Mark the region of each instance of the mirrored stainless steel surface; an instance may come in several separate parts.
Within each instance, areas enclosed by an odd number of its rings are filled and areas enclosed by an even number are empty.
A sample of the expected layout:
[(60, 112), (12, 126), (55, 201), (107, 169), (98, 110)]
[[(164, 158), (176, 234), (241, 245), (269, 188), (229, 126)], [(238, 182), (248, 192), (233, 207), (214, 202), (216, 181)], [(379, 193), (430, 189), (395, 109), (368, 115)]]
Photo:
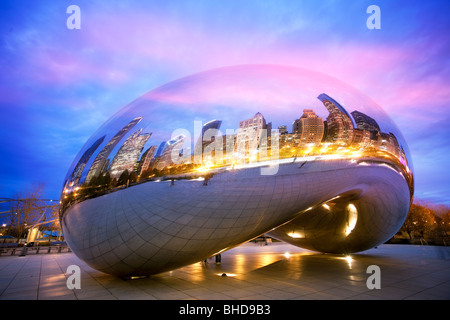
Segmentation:
[(344, 253), (366, 250), (386, 241), (402, 226), (414, 193), (413, 170), (408, 149), (403, 137), (393, 122), (377, 104), (355, 89), (333, 78), (308, 70), (284, 66), (246, 65), (211, 70), (183, 78), (153, 90), (126, 106), (113, 116), (94, 133), (77, 155), (66, 176), (60, 201), (60, 221), (68, 244), (79, 257), (98, 270), (121, 276), (147, 275), (161, 272), (199, 261), (247, 241), (264, 233), (298, 246), (323, 252)]

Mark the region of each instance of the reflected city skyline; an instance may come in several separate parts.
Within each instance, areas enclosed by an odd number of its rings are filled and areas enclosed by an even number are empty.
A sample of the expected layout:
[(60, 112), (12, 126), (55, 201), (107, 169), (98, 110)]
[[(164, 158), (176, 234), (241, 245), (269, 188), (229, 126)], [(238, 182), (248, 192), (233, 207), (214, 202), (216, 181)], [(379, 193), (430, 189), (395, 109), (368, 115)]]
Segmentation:
[[(405, 152), (393, 132), (382, 132), (376, 120), (359, 110), (348, 113), (345, 107), (324, 92), (316, 96), (328, 112), (328, 116), (324, 119), (318, 116), (313, 108), (303, 109), (303, 114), (297, 118), (293, 115), (290, 130), (288, 124), (279, 125), (277, 129), (272, 129), (272, 122), (268, 122), (262, 113), (258, 112), (251, 118), (239, 121), (235, 129), (226, 129), (232, 134), (224, 134), (220, 131), (222, 120), (213, 119), (203, 125), (200, 135), (192, 148), (185, 148), (186, 143), (190, 144), (185, 135), (178, 135), (160, 143), (144, 147), (153, 134), (143, 132), (144, 128), (131, 131), (143, 120), (143, 116), (133, 118), (109, 140), (105, 142), (106, 134), (99, 138), (84, 152), (68, 179), (64, 183), (63, 196), (61, 200), (63, 211), (72, 203), (96, 196), (138, 183), (166, 179), (182, 179), (197, 178), (220, 168), (230, 167), (235, 168), (240, 165), (261, 163), (265, 161), (312, 156), (336, 156), (356, 158), (370, 157), (383, 159), (402, 171), (410, 184), (412, 193), (412, 177)], [(96, 159), (88, 166), (88, 162), (97, 151)], [(107, 143), (99, 150), (101, 143)]]

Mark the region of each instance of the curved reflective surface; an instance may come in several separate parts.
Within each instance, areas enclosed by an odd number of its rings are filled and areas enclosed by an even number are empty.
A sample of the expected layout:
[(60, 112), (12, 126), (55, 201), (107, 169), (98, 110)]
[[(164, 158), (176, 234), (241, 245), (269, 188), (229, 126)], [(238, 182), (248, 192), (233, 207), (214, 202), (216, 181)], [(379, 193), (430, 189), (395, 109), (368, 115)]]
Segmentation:
[(407, 146), (399, 130), (379, 106), (361, 93), (341, 82), (322, 74), (302, 69), (282, 66), (246, 65), (211, 70), (183, 78), (153, 90), (126, 106), (105, 123), (88, 141), (76, 157), (67, 174), (61, 197), (61, 224), (68, 244), (79, 257), (98, 270), (121, 276), (146, 275), (166, 271), (201, 260), (240, 244), (264, 233), (302, 247), (324, 252), (354, 252), (368, 249), (387, 240), (398, 231), (405, 219), (413, 196), (413, 171)]

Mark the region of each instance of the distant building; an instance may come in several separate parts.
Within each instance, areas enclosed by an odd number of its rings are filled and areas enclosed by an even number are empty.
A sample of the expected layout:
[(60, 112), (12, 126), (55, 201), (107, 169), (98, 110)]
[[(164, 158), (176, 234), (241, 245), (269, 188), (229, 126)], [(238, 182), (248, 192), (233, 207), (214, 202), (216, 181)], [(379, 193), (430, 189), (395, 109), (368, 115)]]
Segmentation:
[(327, 120), (324, 120), (323, 125), (324, 123), (324, 132), (323, 137), (321, 142), (326, 142), (326, 141), (328, 134), (328, 124)]
[(118, 178), (127, 169), (129, 173), (133, 171), (141, 153), (144, 145), (150, 137), (152, 135), (148, 133), (141, 134), (142, 129), (140, 129), (130, 136), (123, 144), (113, 159), (110, 166), (109, 171), (112, 178)]
[(100, 173), (104, 172), (106, 163), (110, 154), (119, 141), (138, 123), (142, 120), (142, 117), (137, 117), (131, 121), (118, 132), (116, 134), (107, 144), (96, 157), (87, 174), (85, 182), (87, 185), (91, 180), (91, 179), (95, 177), (100, 175)]
[(351, 114), (356, 122), (357, 128), (362, 130), (366, 130), (370, 132), (370, 138), (375, 141), (377, 134), (382, 133), (378, 124), (374, 119), (367, 115), (359, 111), (355, 110), (356, 111), (351, 112)]
[(393, 133), (383, 133), (383, 132), (378, 135), (378, 141), (380, 150), (381, 149), (389, 152), (397, 156), (401, 155), (401, 150), (398, 141), (396, 137)]
[(79, 185), (80, 179), (83, 171), (87, 163), (92, 155), (99, 146), (102, 143), (106, 136), (104, 135), (93, 143), (90, 148), (87, 149), (83, 154), (75, 167), (69, 179), (68, 184), (67, 186), (78, 185)]
[(153, 157), (155, 153), (157, 147), (156, 145), (152, 145), (151, 147), (146, 150), (143, 154), (141, 158), (139, 171), (139, 175), (140, 175), (144, 172), (149, 169), (151, 162), (152, 164)]
[[(267, 137), (267, 129), (266, 121), (261, 113), (257, 112), (254, 117), (240, 122), (236, 137), (235, 151), (241, 155), (245, 157), (249, 156), (252, 152), (256, 152), (258, 149), (260, 144), (261, 136), (265, 134), (265, 137)], [(263, 130), (266, 130), (264, 133)]]
[(266, 128), (267, 137), (270, 137), (272, 132), (272, 126), (273, 128), (272, 122), (268, 122), (267, 124), (266, 122), (266, 126), (265, 130)]
[(299, 146), (301, 143), (301, 138), (300, 134), (292, 133), (288, 133), (279, 136), (279, 148), (282, 149), (288, 147), (290, 148), (293, 147)]
[[(194, 158), (196, 163), (202, 163), (204, 159), (204, 152), (209, 151), (208, 154), (212, 153), (211, 152), (210, 148), (206, 148), (210, 145), (214, 143), (219, 133), (219, 129), (221, 125), (222, 121), (220, 120), (211, 120), (203, 125), (201, 134), (196, 143), (194, 147)], [(215, 151), (216, 149), (222, 151), (222, 146), (220, 142), (216, 147), (215, 143), (212, 147)], [(222, 136), (219, 137), (222, 138)]]
[(324, 124), (322, 119), (316, 115), (312, 109), (304, 109), (303, 114), (300, 118), (294, 121), (293, 126), (292, 133), (300, 135), (300, 142), (303, 144), (310, 144), (308, 143), (319, 144), (323, 138), (324, 130)]
[(348, 144), (352, 143), (353, 137), (353, 129), (356, 128), (356, 124), (344, 108), (337, 102), (326, 94), (320, 94), (317, 98), (322, 101), (322, 102), (329, 112), (329, 114), (326, 120), (327, 122), (327, 136), (325, 140), (328, 142), (337, 143), (344, 143)]
[(283, 126), (279, 126), (278, 129), (280, 135), (286, 134), (288, 133), (287, 128), (287, 126), (285, 125), (281, 125)]
[(368, 130), (356, 129), (354, 129), (353, 132), (353, 138), (352, 143), (355, 144), (359, 144), (362, 146), (368, 146), (370, 143), (371, 142), (370, 133)]
[(180, 135), (164, 143), (164, 145), (162, 144), (159, 146), (165, 146), (160, 150), (157, 151), (162, 153), (155, 161), (155, 169), (161, 170), (176, 163), (174, 160), (178, 160), (182, 152), (182, 148), (184, 141), (186, 137), (184, 135)]
[(224, 135), (222, 137), (222, 154), (224, 158), (223, 160), (223, 164), (230, 163), (232, 163), (232, 160), (236, 142), (236, 133), (232, 134)]
[(162, 153), (164, 150), (166, 146), (167, 142), (168, 141), (165, 141), (161, 142), (157, 150), (155, 155), (155, 159), (159, 158), (162, 154)]

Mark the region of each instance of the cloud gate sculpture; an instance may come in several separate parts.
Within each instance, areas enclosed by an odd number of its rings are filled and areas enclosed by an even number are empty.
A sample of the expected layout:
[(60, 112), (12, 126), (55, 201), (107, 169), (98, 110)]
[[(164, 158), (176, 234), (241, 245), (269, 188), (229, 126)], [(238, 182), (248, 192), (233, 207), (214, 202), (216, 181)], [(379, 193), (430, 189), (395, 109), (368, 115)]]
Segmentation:
[(200, 261), (264, 234), (300, 247), (327, 253), (351, 253), (365, 250), (385, 242), (399, 230), (406, 218), (413, 195), (413, 170), (407, 146), (400, 132), (382, 109), (366, 96), (342, 82), (320, 73), (292, 67), (263, 65), (245, 65), (222, 68), (195, 74), (172, 82), (148, 92), (119, 111), (96, 131), (76, 156), (66, 176), (60, 201), (60, 221), (67, 243), (78, 257), (97, 270), (118, 276), (129, 277), (156, 274)]

